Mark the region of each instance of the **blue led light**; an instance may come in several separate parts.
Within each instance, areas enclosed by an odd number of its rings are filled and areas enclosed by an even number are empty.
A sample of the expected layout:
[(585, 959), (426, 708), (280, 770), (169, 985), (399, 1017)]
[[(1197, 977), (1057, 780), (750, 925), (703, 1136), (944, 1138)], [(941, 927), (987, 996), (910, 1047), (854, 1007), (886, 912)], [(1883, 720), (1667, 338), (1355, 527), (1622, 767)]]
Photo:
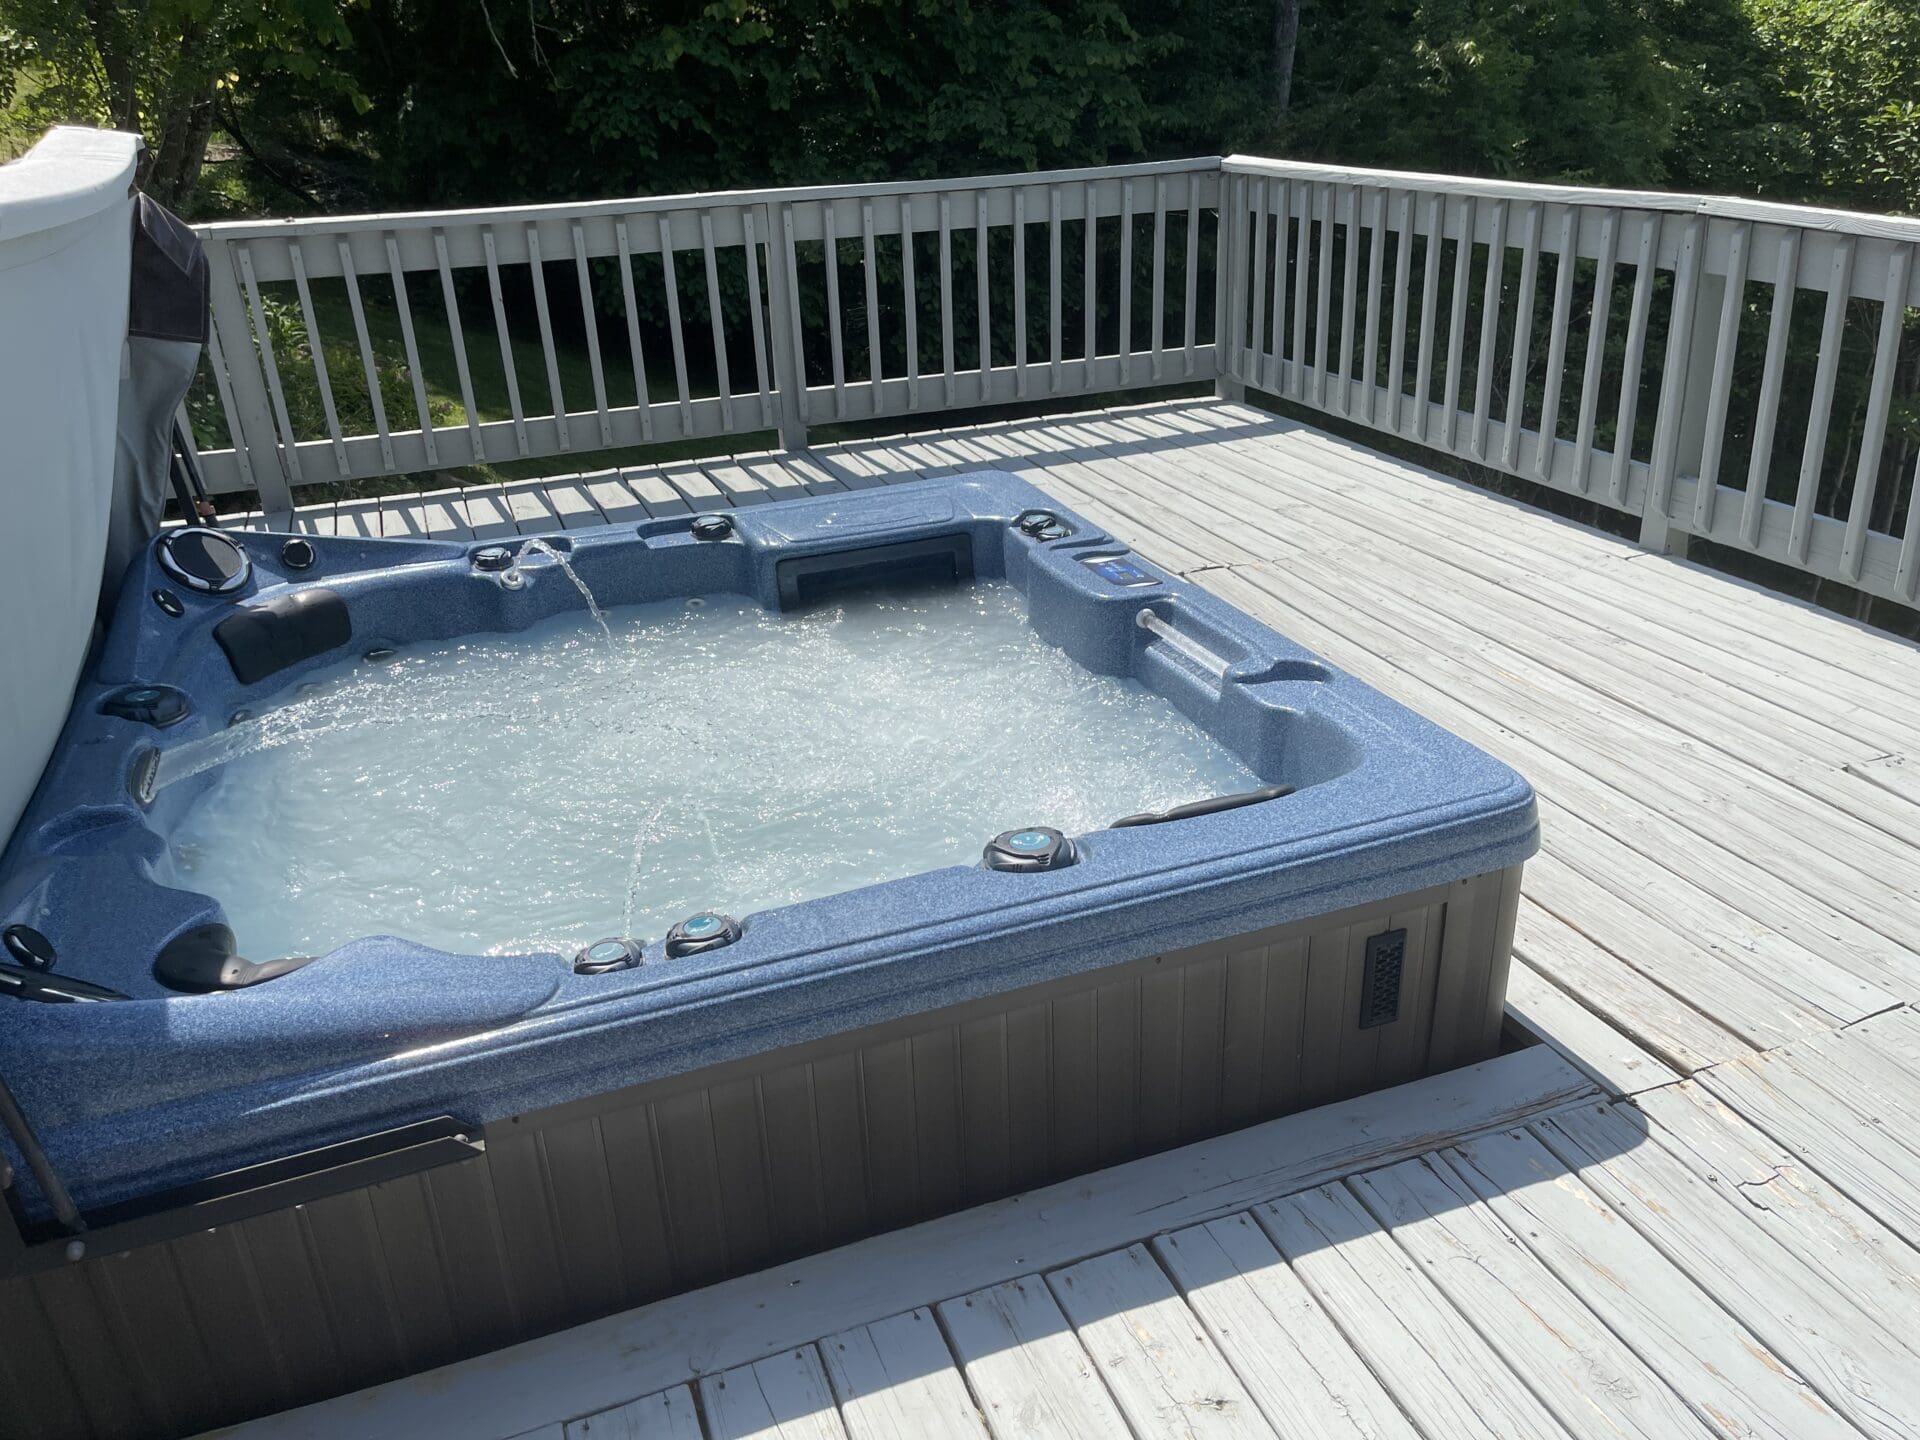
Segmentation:
[(622, 942), (615, 940), (603, 940), (590, 946), (587, 953), (590, 961), (597, 963), (622, 958), (626, 955), (626, 947)]
[(1035, 830), (1019, 831), (1010, 836), (1007, 843), (1014, 848), (1025, 850), (1044, 850), (1051, 842), (1051, 837), (1043, 832)]
[(721, 923), (717, 916), (709, 915), (700, 915), (687, 920), (683, 927), (684, 932), (690, 935), (703, 935), (718, 929)]

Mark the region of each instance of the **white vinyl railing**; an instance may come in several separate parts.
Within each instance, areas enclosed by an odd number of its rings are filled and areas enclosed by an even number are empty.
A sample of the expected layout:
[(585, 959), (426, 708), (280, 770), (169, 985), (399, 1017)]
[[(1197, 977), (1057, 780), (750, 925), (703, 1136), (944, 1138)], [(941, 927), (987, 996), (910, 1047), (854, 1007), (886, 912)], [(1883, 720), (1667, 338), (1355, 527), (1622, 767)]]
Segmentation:
[[(1913, 605), (1920, 582), (1913, 420), (1894, 435), (1895, 402), (1913, 397), (1917, 330), (1906, 311), (1920, 302), (1920, 221), (1720, 198), (1553, 187), (1231, 157), (1225, 163), (1228, 302), (1220, 371), (1236, 383), (1643, 517), (1643, 542), (1658, 549), (1689, 533)], [(1844, 386), (1854, 405), (1841, 414), (1835, 396)]]
[[(1906, 311), (1920, 302), (1919, 221), (1727, 199), (1533, 185), (1234, 157), (1027, 175), (203, 227), (215, 274), (211, 371), (231, 443), (200, 435), (212, 490), (256, 489), (266, 509), (287, 508), (294, 486), (757, 432), (803, 446), (809, 427), (1200, 382), (1234, 395), (1248, 388), (1641, 517), (1645, 543), (1660, 549), (1689, 533), (1913, 605), (1920, 596), (1920, 526), (1911, 523), (1916, 457), (1912, 396), (1920, 351)], [(460, 404), (436, 415), (429, 386)]]
[[(1213, 275), (1202, 276), (1202, 216), (1212, 245), (1218, 160), (1045, 174), (464, 211), (202, 226), (212, 263), (214, 332), (208, 360), (231, 443), (201, 454), (210, 490), (256, 489), (267, 508), (286, 508), (293, 486), (765, 430), (802, 445), (806, 425), (1212, 379)], [(406, 373), (383, 373), (375, 323), (396, 327)], [(510, 416), (483, 420), (475, 391), (485, 366)], [(461, 416), (441, 421), (431, 412), (429, 378), (460, 399)], [(530, 298), (539, 345), (532, 353), (515, 342)], [(355, 361), (344, 375), (328, 361), (344, 338)], [(561, 359), (584, 351), (587, 369), (568, 382)], [(449, 374), (428, 375), (427, 341)], [(1118, 245), (1118, 260), (1103, 274), (1101, 252)], [(602, 332), (609, 310), (624, 322), (613, 336)]]

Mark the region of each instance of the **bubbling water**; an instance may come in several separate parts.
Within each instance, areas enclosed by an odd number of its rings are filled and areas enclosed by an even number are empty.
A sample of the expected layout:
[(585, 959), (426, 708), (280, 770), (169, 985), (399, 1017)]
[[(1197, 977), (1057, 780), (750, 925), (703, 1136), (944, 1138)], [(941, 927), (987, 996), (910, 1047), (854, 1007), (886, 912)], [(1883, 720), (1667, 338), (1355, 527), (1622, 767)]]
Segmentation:
[(796, 614), (778, 614), (731, 595), (558, 616), (512, 636), (483, 635), (407, 648), (384, 665), (343, 667), (256, 719), (169, 755), (167, 780), (222, 767), (172, 830), (161, 878), (220, 900), (247, 955), (316, 954), (360, 935), (395, 934), (457, 952), (567, 951), (604, 934), (657, 937), (674, 921), (703, 908), (748, 913), (941, 866), (973, 863), (993, 833), (1035, 822), (1082, 834), (1124, 814), (1254, 787), (1260, 780), (1151, 690), (1088, 672), (1032, 633), (1017, 589), (997, 582), (929, 592), (866, 596)]

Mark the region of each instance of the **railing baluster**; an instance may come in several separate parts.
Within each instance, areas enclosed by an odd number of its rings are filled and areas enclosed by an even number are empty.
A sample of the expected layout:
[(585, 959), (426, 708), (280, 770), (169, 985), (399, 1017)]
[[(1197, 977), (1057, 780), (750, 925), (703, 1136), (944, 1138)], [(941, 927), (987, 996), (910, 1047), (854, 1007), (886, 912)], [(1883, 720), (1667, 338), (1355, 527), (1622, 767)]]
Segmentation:
[(1517, 470), (1520, 437), (1524, 427), (1524, 411), (1532, 326), (1537, 289), (1541, 237), (1544, 218), (1543, 207), (1536, 203), (1527, 206), (1522, 245), (1522, 269), (1515, 310), (1515, 326), (1510, 365), (1510, 376), (1503, 433), (1502, 465), (1509, 470)]
[(1890, 258), (1866, 416), (1842, 548), (1841, 570), (1849, 581), (1858, 581), (1865, 552), (1868, 526), (1875, 496), (1902, 336), (1913, 250), (1910, 245), (1896, 245)]
[(866, 302), (866, 321), (873, 413), (881, 414), (884, 370), (880, 330), (877, 267), (875, 252), (875, 232), (872, 200), (862, 200), (862, 246), (863, 274)]
[(1550, 328), (1549, 350), (1544, 385), (1541, 416), (1533, 470), (1536, 480), (1551, 484), (1552, 463), (1557, 442), (1558, 420), (1563, 390), (1574, 276), (1576, 268), (1581, 211), (1578, 206), (1566, 205), (1562, 211)]
[(1269, 212), (1267, 179), (1262, 177), (1249, 181), (1248, 196), (1254, 217), (1253, 259), (1247, 348), (1240, 357), (1236, 372), (1257, 378), (1262, 372), (1262, 334), (1266, 313), (1266, 276), (1269, 252), (1267, 241)]
[(1012, 195), (1013, 226), (1014, 326), (1016, 389), (1020, 398), (1028, 395), (1027, 348), (1026, 237), (1025, 189), (1016, 187)]
[(1456, 250), (1451, 298), (1443, 412), (1443, 447), (1457, 454), (1458, 403), (1464, 356), (1465, 333), (1471, 282), (1471, 267), (1477, 243), (1478, 204), (1475, 196), (1462, 196), (1462, 228)]
[(950, 405), (956, 398), (954, 376), (956, 367), (954, 343), (950, 197), (943, 193), (939, 202), (939, 248), (941, 272), (940, 297), (942, 328), (942, 349), (944, 376), (944, 393)]
[(291, 510), (293, 502), (262, 372), (254, 352), (245, 300), (240, 288), (235, 255), (242, 242), (215, 236), (205, 241), (209, 259), (210, 315), (208, 354), (229, 432), (238, 477), (244, 486), (257, 489), (262, 510)]
[(1401, 414), (1405, 389), (1405, 344), (1410, 285), (1412, 237), (1412, 197), (1410, 191), (1402, 190), (1397, 195), (1396, 244), (1393, 303), (1389, 349), (1390, 393), (1388, 419), (1390, 428), (1397, 434), (1404, 430)]
[(1488, 267), (1483, 287), (1481, 327), (1476, 356), (1476, 376), (1474, 420), (1470, 449), (1476, 459), (1485, 460), (1493, 379), (1494, 357), (1503, 289), (1509, 203), (1502, 199), (1495, 201), (1489, 245)]
[[(215, 323), (208, 326), (208, 356), (223, 414), (227, 418), (238, 471), (244, 485), (250, 488), (256, 483), (248, 456), (248, 449), (239, 419), (239, 411), (220, 338), (220, 325)], [(263, 488), (259, 498), (263, 509), (268, 507), (273, 498)], [(290, 493), (286, 498), (287, 508), (291, 508)]]
[(310, 353), (335, 459), (336, 470), (341, 479), (349, 478), (351, 470), (328, 373), (323, 344), (313, 307), (306, 269), (302, 239), (296, 237), (289, 243), (289, 258), (308, 339)]
[(1811, 405), (1788, 543), (1789, 555), (1797, 565), (1806, 565), (1841, 353), (1844, 323), (1851, 283), (1854, 248), (1852, 236), (1837, 237), (1830, 275)]
[[(1286, 375), (1286, 363), (1283, 353), (1285, 343), (1289, 253), (1291, 241), (1291, 183), (1281, 179), (1276, 182), (1279, 201), (1271, 207), (1274, 211), (1274, 247), (1273, 313), (1270, 336), (1271, 347), (1267, 388), (1271, 393), (1279, 394)], [(1262, 248), (1257, 262), (1263, 271), (1267, 262), (1267, 252)], [(1255, 346), (1261, 344), (1256, 333)]]
[(1095, 183), (1090, 181), (1083, 187), (1086, 221), (1083, 236), (1083, 269), (1085, 352), (1089, 386), (1092, 386), (1092, 363), (1097, 353), (1097, 303), (1096, 280), (1097, 210)]
[(1321, 212), (1315, 318), (1315, 405), (1324, 410), (1327, 405), (1328, 362), (1333, 249), (1336, 228), (1335, 195), (1331, 185), (1323, 183), (1315, 187), (1313, 205)]
[(1370, 424), (1375, 423), (1378, 374), (1380, 315), (1386, 232), (1386, 192), (1376, 186), (1369, 186), (1369, 197), (1372, 207), (1372, 218), (1369, 225), (1368, 292), (1364, 341), (1362, 398), (1364, 419)]
[(899, 218), (902, 246), (902, 263), (905, 341), (909, 403), (909, 409), (918, 409), (920, 389), (920, 368), (918, 347), (917, 292), (914, 271), (912, 197), (903, 194), (900, 199)]
[(1916, 458), (1907, 498), (1907, 511), (1894, 585), (1894, 590), (1910, 604), (1920, 599), (1920, 458)]
[(1052, 368), (1052, 387), (1057, 397), (1060, 392), (1060, 186), (1051, 183), (1046, 189), (1046, 342)]
[(1743, 314), (1751, 225), (1737, 225), (1729, 239), (1728, 262), (1717, 325), (1714, 357), (1694, 511), (1694, 528), (1697, 533), (1709, 533), (1713, 524), (1733, 372)]
[(1772, 452), (1787, 356), (1787, 346), (1797, 285), (1801, 232), (1793, 227), (1783, 234), (1778, 252), (1766, 350), (1741, 523), (1742, 542), (1748, 549), (1757, 549), (1772, 466)]
[(790, 356), (791, 374), (782, 381), (784, 418), (782, 441), (789, 448), (804, 447), (806, 426), (810, 413), (798, 280), (793, 204), (780, 205), (780, 233), (776, 243), (769, 246), (770, 310), (784, 318), (775, 324), (774, 345), (779, 348), (783, 328)]
[(389, 473), (395, 469), (392, 441), (379, 379), (375, 354), (369, 337), (363, 302), (349, 242), (343, 237), (336, 243), (352, 316), (384, 470)]
[(1584, 496), (1590, 489), (1590, 460), (1597, 421), (1599, 394), (1604, 369), (1606, 338), (1608, 331), (1619, 235), (1622, 219), (1620, 211), (1609, 209), (1602, 218), (1595, 278), (1574, 447), (1576, 466), (1576, 489)]
[(496, 240), (491, 227), (484, 227), (481, 233), (489, 284), (489, 291), (502, 365), (503, 375), (507, 389), (518, 454), (523, 458), (531, 454), (509, 328), (505, 309), (497, 256)]
[(558, 368), (557, 351), (552, 331), (549, 304), (544, 279), (544, 264), (536, 225), (530, 223), (525, 228), (531, 278), (554, 419), (561, 451), (569, 451), (572, 447), (571, 429)]
[(1338, 394), (1339, 410), (1342, 415), (1351, 415), (1351, 394), (1352, 346), (1358, 277), (1358, 241), (1360, 226), (1360, 191), (1357, 184), (1347, 187), (1348, 216), (1343, 235), (1343, 271), (1341, 307), (1335, 352), (1339, 384)]
[(733, 430), (733, 406), (723, 311), (717, 272), (717, 259), (710, 211), (701, 210), (700, 224), (712, 339), (715, 355), (716, 374), (723, 429), (729, 433)]
[(1640, 381), (1653, 285), (1654, 259), (1657, 254), (1660, 218), (1651, 212), (1643, 218), (1636, 260), (1636, 276), (1630, 311), (1610, 485), (1611, 501), (1617, 508), (1626, 509), (1626, 495), (1638, 409)]
[(847, 417), (844, 368), (835, 205), (830, 199), (823, 204), (823, 257), (827, 294), (827, 310), (835, 418), (843, 420)]
[(1431, 372), (1437, 312), (1444, 224), (1443, 196), (1436, 194), (1428, 198), (1428, 234), (1423, 266), (1420, 329), (1415, 371), (1414, 406), (1414, 433), (1422, 442), (1426, 440), (1431, 392)]
[(632, 268), (632, 249), (627, 220), (620, 217), (615, 226), (622, 290), (623, 306), (635, 379), (635, 392), (643, 441), (651, 441), (653, 437), (650, 393), (647, 381)]
[(394, 289), (396, 310), (400, 325), (426, 460), (429, 466), (437, 466), (439, 459), (407, 293), (404, 268), (401, 263), (397, 238), (390, 233), (383, 238), (388, 259), (390, 279)]
[(1158, 381), (1163, 375), (1164, 297), (1166, 236), (1166, 185), (1164, 176), (1155, 176), (1154, 243), (1151, 291), (1152, 297), (1152, 318), (1150, 330), (1152, 377)]
[(771, 390), (765, 319), (762, 309), (762, 293), (759, 270), (760, 260), (753, 207), (740, 207), (739, 216), (742, 223), (751, 330), (762, 423), (765, 428), (774, 428), (776, 424)]
[(1134, 278), (1133, 253), (1133, 183), (1130, 179), (1122, 181), (1122, 189), (1119, 276), (1119, 347), (1121, 384), (1129, 383), (1131, 376), (1131, 358), (1134, 348), (1132, 330), (1132, 294)]
[(1290, 375), (1292, 398), (1303, 401), (1306, 393), (1307, 349), (1306, 327), (1313, 252), (1311, 186), (1303, 182), (1289, 185), (1289, 211), (1298, 205), (1298, 239), (1294, 265), (1292, 368)]
[(1676, 256), (1673, 301), (1662, 374), (1640, 544), (1658, 550), (1666, 549), (1672, 486), (1678, 467), (1679, 448), (1689, 424), (1687, 391), (1705, 239), (1705, 221), (1697, 215), (1687, 218)]
[(443, 304), (447, 315), (449, 334), (466, 420), (472, 464), (482, 464), (485, 458), (479, 415), (472, 384), (470, 363), (465, 344), (463, 326), (444, 232), (437, 228), (432, 233)]
[(576, 219), (570, 226), (578, 287), (600, 433), (603, 446), (612, 447), (613, 437), (598, 331), (597, 312), (594, 305), (584, 232), (581, 222)]
[(1197, 365), (1197, 286), (1199, 266), (1199, 231), (1200, 211), (1197, 176), (1190, 172), (1187, 176), (1187, 230), (1184, 275), (1184, 373), (1191, 378)]
[(979, 378), (980, 399), (984, 402), (991, 398), (992, 346), (989, 281), (990, 277), (990, 228), (988, 222), (988, 192), (975, 193), (976, 297), (978, 325)]
[(236, 250), (242, 281), (265, 374), (274, 417), (280, 434), (282, 451), (291, 481), (299, 484), (303, 479), (295, 435), (290, 420), (263, 303), (260, 299), (249, 249), (243, 242)]
[(674, 258), (674, 246), (669, 218), (664, 214), (657, 217), (656, 225), (662, 264), (664, 293), (668, 312), (672, 357), (674, 364), (683, 438), (692, 434), (693, 426), (687, 361)]
[(1062, 386), (1063, 337), (1062, 258), (1062, 196), (1060, 186), (1056, 183), (1049, 187), (1050, 211), (1050, 338), (1053, 391), (1058, 394)]

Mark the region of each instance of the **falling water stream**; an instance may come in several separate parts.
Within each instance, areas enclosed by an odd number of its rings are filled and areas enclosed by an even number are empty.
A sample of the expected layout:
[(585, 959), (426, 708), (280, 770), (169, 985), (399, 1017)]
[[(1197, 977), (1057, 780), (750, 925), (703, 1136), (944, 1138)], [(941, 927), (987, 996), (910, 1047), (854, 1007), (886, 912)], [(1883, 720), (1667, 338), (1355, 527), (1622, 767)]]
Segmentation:
[(167, 751), (158, 778), (167, 784), (220, 769), (171, 828), (160, 878), (219, 898), (246, 954), (319, 953), (361, 935), (396, 934), (457, 952), (565, 951), (606, 934), (656, 937), (677, 919), (710, 906), (739, 915), (941, 866), (972, 863), (996, 831), (1036, 822), (1083, 834), (1123, 814), (1252, 787), (1259, 779), (1157, 695), (1134, 683), (1091, 674), (1033, 634), (1017, 589), (994, 581), (930, 592), (878, 593), (787, 615), (732, 594), (603, 609), (561, 552), (530, 541), (515, 560), (525, 583), (539, 583), (528, 552), (554, 562), (587, 605), (510, 635), (483, 634), (405, 647), (383, 664), (340, 665), (226, 731)]

